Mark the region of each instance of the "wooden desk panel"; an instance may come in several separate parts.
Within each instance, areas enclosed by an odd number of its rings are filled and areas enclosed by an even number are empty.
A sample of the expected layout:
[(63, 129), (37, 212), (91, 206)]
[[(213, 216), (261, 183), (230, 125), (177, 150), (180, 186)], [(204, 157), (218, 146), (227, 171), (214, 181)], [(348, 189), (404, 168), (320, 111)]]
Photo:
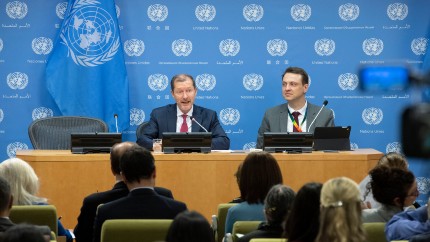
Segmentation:
[[(154, 154), (156, 161), (156, 185), (171, 189), (175, 199), (185, 202), (190, 210), (196, 210), (202, 213), (208, 219), (217, 212), (217, 204), (229, 201), (238, 196), (239, 192), (234, 175), (239, 164), (243, 161), (247, 154), (243, 153), (222, 153), (194, 154)], [(33, 167), (41, 182), (40, 196), (47, 197), (50, 203), (56, 206), (59, 217), (63, 216), (62, 221), (64, 226), (73, 229), (84, 197), (94, 192), (108, 190), (113, 186), (114, 178), (110, 170), (109, 154), (72, 154), (68, 151), (56, 150), (23, 150), (17, 152), (17, 157), (27, 161)], [(359, 183), (383, 154), (373, 149), (360, 149), (360, 150), (332, 153), (315, 152), (307, 154), (274, 154), (281, 168), (285, 184), (290, 185), (296, 192), (304, 183), (312, 181), (324, 182), (331, 178), (339, 176), (347, 176)]]

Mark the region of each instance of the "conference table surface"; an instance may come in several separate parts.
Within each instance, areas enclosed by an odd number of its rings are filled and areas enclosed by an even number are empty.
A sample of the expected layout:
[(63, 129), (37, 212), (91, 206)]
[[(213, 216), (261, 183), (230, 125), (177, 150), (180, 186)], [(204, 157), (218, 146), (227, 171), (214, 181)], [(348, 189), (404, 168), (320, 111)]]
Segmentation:
[[(224, 152), (214, 152), (207, 154), (194, 153), (172, 154), (154, 154), (156, 165), (156, 186), (161, 186), (172, 190), (175, 199), (185, 202), (190, 210), (195, 210), (201, 213), (208, 219), (217, 212), (217, 204), (229, 202), (240, 195), (234, 175), (238, 166), (246, 158), (247, 152), (237, 151), (232, 153)], [(83, 198), (92, 193), (111, 189), (114, 184), (114, 177), (110, 169), (109, 154), (73, 154), (68, 150), (19, 150), (15, 156), (28, 162), (34, 169), (40, 180), (40, 187), (39, 196), (48, 198), (48, 202), (56, 206), (58, 215), (62, 217), (62, 223), (67, 228), (72, 229), (76, 224)], [(324, 182), (331, 178), (345, 176), (360, 182), (375, 165), (383, 154), (373, 149), (359, 149), (351, 151), (325, 152), (319, 151), (310, 153), (296, 154), (274, 153), (282, 171), (284, 184), (288, 185), (296, 191), (307, 182)]]

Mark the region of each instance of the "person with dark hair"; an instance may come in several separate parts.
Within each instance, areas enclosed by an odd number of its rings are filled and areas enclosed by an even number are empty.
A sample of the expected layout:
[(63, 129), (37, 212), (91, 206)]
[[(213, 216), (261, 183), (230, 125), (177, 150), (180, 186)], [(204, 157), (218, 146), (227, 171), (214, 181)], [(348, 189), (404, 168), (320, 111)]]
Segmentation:
[(295, 198), (295, 192), (289, 187), (281, 184), (277, 184), (272, 187), (269, 191), (265, 199), (264, 204), (264, 210), (266, 221), (261, 223), (258, 227), (258, 229), (245, 235), (238, 239), (238, 242), (248, 242), (254, 238), (281, 238), (283, 231), (282, 224), (288, 215), (290, 211), (292, 205)]
[(48, 226), (39, 226), (28, 224), (19, 224), (13, 226), (7, 230), (1, 235), (0, 240), (2, 242), (50, 242), (50, 234), (51, 232)]
[[(287, 102), (269, 109), (265, 113), (258, 131), (257, 143), (256, 148), (263, 148), (263, 136), (264, 132), (313, 132), (316, 127), (329, 127), (334, 126), (334, 115), (332, 110), (328, 109), (323, 109), (319, 106), (312, 104), (307, 101), (305, 96), (309, 87), (309, 77), (304, 69), (297, 67), (288, 67), (282, 75), (282, 95)], [(318, 112), (319, 114), (317, 119)]]
[(371, 179), (369, 183), (375, 200), (381, 204), (381, 207), (374, 209), (364, 209), (362, 212), (363, 218), (363, 222), (387, 222), (396, 214), (403, 211), (403, 209), (412, 205), (419, 194), (415, 177), (411, 171), (396, 168), (392, 168), (385, 166), (377, 166), (370, 171), (369, 174)]
[(140, 146), (133, 146), (125, 151), (120, 160), (121, 175), (130, 192), (127, 196), (99, 206), (97, 214), (94, 223), (94, 242), (100, 242), (101, 229), (104, 222), (109, 219), (174, 219), (176, 215), (183, 211), (187, 210), (187, 206), (183, 203), (160, 195), (155, 192), (154, 188), (156, 177), (156, 169), (154, 157), (152, 156), (151, 152)]
[[(194, 80), (192, 76), (187, 74), (178, 74), (173, 77), (170, 84), (171, 88), (171, 94), (177, 103), (157, 108), (152, 111), (150, 115), (150, 120), (143, 130), (143, 135), (137, 139), (137, 143), (143, 147), (152, 150), (153, 144), (153, 139), (161, 139), (164, 132), (212, 132), (212, 144), (211, 148), (214, 150), (228, 150), (230, 146), (230, 140), (227, 136), (224, 130), (220, 124), (216, 112), (212, 110), (198, 106), (194, 104), (195, 98), (197, 94), (197, 88)], [(204, 128), (200, 127), (201, 124)]]
[[(234, 175), (236, 179), (236, 181), (239, 187), (240, 180), (241, 170), (242, 163), (241, 165), (240, 163), (237, 169), (237, 170)], [(233, 199), (233, 200), (228, 203), (240, 203), (244, 201), (240, 196)]]
[[(408, 170), (408, 164), (407, 160), (405, 156), (399, 153), (395, 152), (389, 152), (383, 156), (379, 159), (376, 166), (381, 166), (381, 165), (393, 168), (397, 168), (405, 170)], [(370, 176), (368, 175), (359, 183), (359, 187), (363, 198), (363, 208), (378, 208), (381, 206), (374, 198), (371, 190), (370, 181)]]
[[(91, 242), (93, 239), (93, 231), (94, 219), (96, 215), (97, 207), (101, 204), (107, 203), (126, 196), (128, 195), (129, 191), (120, 174), (120, 159), (127, 149), (139, 146), (133, 142), (123, 142), (115, 144), (111, 149), (110, 156), (111, 171), (115, 179), (115, 183), (112, 189), (107, 191), (94, 193), (84, 198), (80, 213), (77, 219), (78, 222), (74, 230), (75, 238), (76, 242)], [(153, 187), (157, 194), (174, 199), (173, 198), (172, 192), (168, 189), (160, 187)]]
[(284, 237), (289, 239), (287, 241), (294, 242), (313, 242), (318, 234), (319, 225), (320, 203), (320, 196), (322, 187), (321, 183), (312, 182), (306, 184), (302, 187), (301, 187), (297, 193), (290, 212), (286, 220), (284, 230)]
[(393, 216), (390, 221), (386, 224), (385, 231), (386, 237), (388, 241), (399, 240), (408, 240), (412, 242), (425, 242), (430, 241), (430, 198), (427, 203), (427, 206), (423, 206), (415, 210), (410, 210), (399, 213)]
[(184, 211), (177, 215), (171, 225), (168, 231), (166, 238), (166, 242), (214, 242), (214, 236), (213, 231), (209, 223), (204, 216), (199, 213), (195, 211)]
[(241, 197), (244, 201), (230, 208), (227, 213), (225, 228), (225, 233), (232, 233), (233, 224), (237, 221), (265, 221), (264, 211), (263, 213), (264, 205), (264, 200), (271, 187), (278, 184), (282, 184), (283, 180), (280, 168), (275, 158), (270, 153), (264, 152), (253, 152), (248, 154), (242, 164), (239, 182), (239, 188)]
[(4, 178), (0, 176), (0, 232), (3, 232), (15, 225), (9, 218), (10, 211), (12, 207), (13, 202), (13, 198), (9, 184)]

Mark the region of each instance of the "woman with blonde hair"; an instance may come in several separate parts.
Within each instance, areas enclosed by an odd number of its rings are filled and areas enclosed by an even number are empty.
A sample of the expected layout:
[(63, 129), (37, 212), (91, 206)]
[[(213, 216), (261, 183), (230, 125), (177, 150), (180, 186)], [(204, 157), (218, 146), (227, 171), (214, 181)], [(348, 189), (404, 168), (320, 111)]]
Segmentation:
[(318, 242), (361, 242), (366, 241), (366, 238), (364, 230), (362, 226), (361, 207), (360, 192), (356, 183), (352, 180), (345, 177), (329, 179), (322, 187), (320, 201), (321, 201), (320, 224), (318, 235), (315, 241)]
[[(47, 199), (36, 195), (39, 190), (39, 180), (36, 174), (33, 169), (28, 163), (21, 159), (17, 158), (13, 158), (3, 161), (0, 165), (0, 176), (9, 182), (11, 189), (11, 193), (13, 196), (13, 205), (47, 205)], [(64, 228), (60, 221), (58, 221), (58, 236), (66, 236), (67, 242), (73, 241), (72, 236), (69, 231)]]

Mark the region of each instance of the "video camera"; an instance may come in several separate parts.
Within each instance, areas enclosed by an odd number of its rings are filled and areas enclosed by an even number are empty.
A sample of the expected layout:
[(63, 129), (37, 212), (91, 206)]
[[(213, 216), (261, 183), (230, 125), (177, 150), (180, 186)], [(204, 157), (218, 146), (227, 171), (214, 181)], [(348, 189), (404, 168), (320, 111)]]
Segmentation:
[[(400, 65), (394, 66), (362, 66), (359, 70), (358, 74), (360, 82), (360, 88), (364, 91), (398, 91), (405, 90), (411, 87), (423, 88), (420, 90), (425, 90), (425, 88), (430, 88), (430, 72), (426, 75), (419, 75), (412, 72), (410, 68)], [(422, 102), (408, 107), (402, 112), (401, 129), (401, 140), (404, 154), (409, 157), (430, 158), (430, 102)]]

